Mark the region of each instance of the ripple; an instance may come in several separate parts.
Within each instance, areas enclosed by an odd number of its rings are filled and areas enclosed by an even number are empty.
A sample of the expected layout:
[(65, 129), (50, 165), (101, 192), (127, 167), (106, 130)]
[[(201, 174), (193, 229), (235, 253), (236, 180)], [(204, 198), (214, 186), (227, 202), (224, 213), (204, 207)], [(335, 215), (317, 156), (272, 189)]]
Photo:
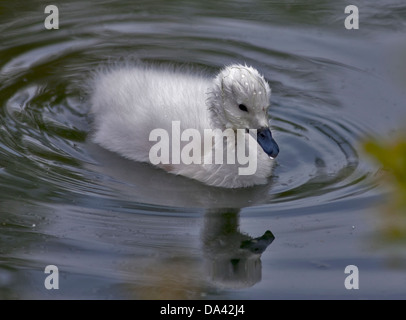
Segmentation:
[[(365, 193), (374, 186), (374, 169), (364, 164), (358, 151), (357, 142), (368, 130), (336, 110), (340, 104), (325, 81), (325, 68), (335, 71), (346, 66), (334, 61), (321, 60), (317, 57), (304, 56), (259, 40), (254, 35), (264, 31), (264, 26), (251, 21), (215, 20), (208, 18), (199, 18), (199, 28), (180, 21), (165, 21), (160, 23), (150, 18), (134, 22), (133, 16), (123, 15), (121, 20), (107, 13), (97, 18), (103, 21), (102, 30), (82, 21), (80, 30), (74, 27), (77, 18), (66, 18), (65, 23), (74, 29), (74, 35), (64, 31), (50, 35), (35, 28), (24, 34), (12, 34), (22, 45), (13, 45), (16, 39), (6, 39), (2, 49), (8, 58), (0, 66), (0, 142), (0, 186), (8, 197), (22, 196), (36, 201), (77, 202), (89, 207), (113, 208), (126, 211), (135, 208), (140, 210), (150, 203), (159, 211), (172, 211), (168, 207), (191, 207), (277, 205), (287, 208), (327, 202)], [(100, 64), (122, 59), (188, 64), (212, 73), (224, 64), (237, 61), (252, 64), (261, 68), (273, 88), (271, 115), (276, 138), (281, 148), (274, 174), (268, 185), (244, 190), (218, 190), (181, 177), (175, 177), (144, 164), (136, 164), (99, 149), (89, 142), (91, 123), (87, 116), (88, 104), (85, 95), (86, 77)], [(238, 24), (244, 30), (242, 34), (234, 28)]]
[(314, 201), (314, 197), (318, 197), (326, 201), (337, 199), (352, 195), (355, 184), (359, 192), (371, 189), (371, 177), (372, 167), (366, 168), (360, 165), (361, 160), (357, 148), (357, 140), (365, 133), (350, 121), (334, 113), (317, 114), (305, 108), (300, 109), (301, 115), (298, 115), (298, 108), (277, 107), (274, 111), (275, 118), (274, 125), (280, 136), (276, 138), (286, 147), (278, 160), (278, 166), (275, 187), (272, 188), (273, 196), (272, 203), (285, 202), (291, 202), (295, 200), (305, 200), (309, 202)]

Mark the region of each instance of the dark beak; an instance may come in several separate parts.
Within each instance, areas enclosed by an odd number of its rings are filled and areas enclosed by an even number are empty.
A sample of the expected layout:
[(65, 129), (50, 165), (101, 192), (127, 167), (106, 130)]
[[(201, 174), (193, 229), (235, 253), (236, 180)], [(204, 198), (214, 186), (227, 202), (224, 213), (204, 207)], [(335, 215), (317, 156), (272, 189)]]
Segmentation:
[(265, 127), (266, 128), (261, 128), (257, 130), (257, 141), (267, 155), (272, 159), (276, 158), (279, 152), (279, 148), (272, 136), (272, 134), (269, 128)]

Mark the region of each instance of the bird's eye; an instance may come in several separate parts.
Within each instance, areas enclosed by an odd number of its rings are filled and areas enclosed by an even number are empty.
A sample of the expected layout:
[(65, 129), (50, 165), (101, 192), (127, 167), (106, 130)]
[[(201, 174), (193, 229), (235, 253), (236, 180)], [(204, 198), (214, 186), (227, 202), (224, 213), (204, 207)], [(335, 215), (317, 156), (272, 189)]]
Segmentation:
[(243, 104), (239, 104), (239, 109), (243, 111), (248, 112), (248, 111), (247, 107)]

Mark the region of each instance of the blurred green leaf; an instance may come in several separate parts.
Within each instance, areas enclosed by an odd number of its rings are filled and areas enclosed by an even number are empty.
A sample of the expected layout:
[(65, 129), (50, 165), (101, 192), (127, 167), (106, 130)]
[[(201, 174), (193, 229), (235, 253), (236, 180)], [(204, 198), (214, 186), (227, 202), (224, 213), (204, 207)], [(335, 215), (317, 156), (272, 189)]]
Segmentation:
[(365, 142), (364, 147), (365, 151), (371, 155), (383, 168), (385, 172), (384, 176), (385, 182), (391, 189), (391, 193), (387, 201), (382, 208), (383, 226), (383, 234), (386, 240), (393, 241), (402, 241), (406, 242), (406, 134), (392, 141), (377, 141), (371, 139)]

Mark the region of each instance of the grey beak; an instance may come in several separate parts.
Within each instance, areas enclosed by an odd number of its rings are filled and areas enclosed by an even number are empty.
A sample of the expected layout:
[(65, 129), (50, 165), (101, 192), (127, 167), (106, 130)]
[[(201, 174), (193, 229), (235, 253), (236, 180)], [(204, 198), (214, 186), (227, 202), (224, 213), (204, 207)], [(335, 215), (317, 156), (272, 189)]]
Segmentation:
[(279, 148), (272, 136), (272, 134), (269, 128), (265, 127), (266, 128), (261, 128), (257, 130), (257, 140), (258, 144), (262, 147), (263, 150), (270, 158), (275, 159), (279, 152)]

